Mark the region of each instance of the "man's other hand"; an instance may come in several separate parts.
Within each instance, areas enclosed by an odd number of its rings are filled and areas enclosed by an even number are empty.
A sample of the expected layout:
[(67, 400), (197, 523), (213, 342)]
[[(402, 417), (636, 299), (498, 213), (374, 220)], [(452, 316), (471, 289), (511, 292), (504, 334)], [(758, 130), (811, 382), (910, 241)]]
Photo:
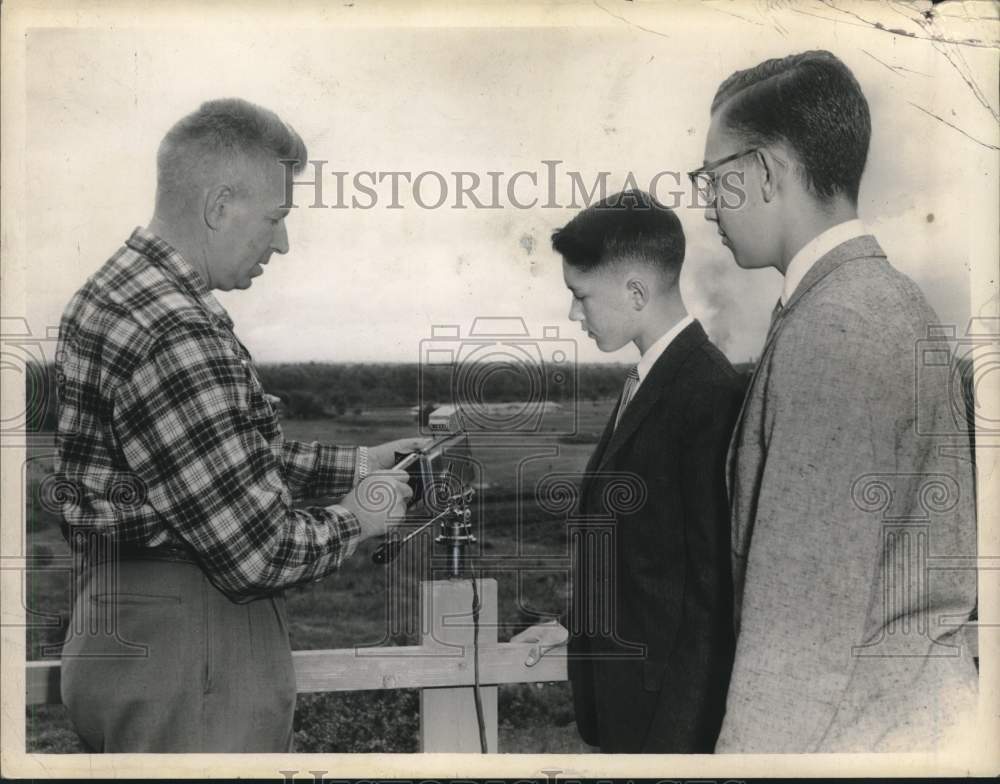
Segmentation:
[(373, 537), (385, 535), (388, 521), (392, 519), (399, 520), (405, 516), (407, 505), (413, 492), (408, 483), (409, 475), (404, 471), (378, 471), (369, 475), (356, 486), (341, 500), (339, 505), (354, 513), (360, 522), (362, 533), (362, 540)]
[(511, 638), (510, 642), (519, 643), (536, 643), (531, 649), (525, 661), (526, 666), (534, 666), (549, 650), (563, 646), (567, 644), (569, 635), (568, 630), (555, 620), (532, 626)]
[(369, 447), (369, 459), (371, 463), (371, 469), (375, 471), (391, 469), (397, 462), (395, 457), (397, 453), (407, 454), (427, 447), (433, 442), (433, 438), (429, 436), (417, 437), (404, 438)]

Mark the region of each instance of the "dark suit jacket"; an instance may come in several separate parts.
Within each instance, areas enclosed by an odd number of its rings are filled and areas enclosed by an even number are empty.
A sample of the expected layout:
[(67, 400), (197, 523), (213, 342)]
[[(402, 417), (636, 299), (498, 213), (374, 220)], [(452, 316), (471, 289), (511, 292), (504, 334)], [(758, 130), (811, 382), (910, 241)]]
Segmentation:
[(582, 483), (578, 513), (571, 523), (581, 535), (574, 537), (573, 596), (567, 626), (570, 630), (569, 669), (578, 728), (584, 740), (605, 752), (712, 753), (723, 715), (734, 646), (729, 514), (724, 475), (726, 449), (743, 395), (744, 381), (696, 322), (683, 329), (654, 364), (613, 433), (614, 413), (589, 463)]

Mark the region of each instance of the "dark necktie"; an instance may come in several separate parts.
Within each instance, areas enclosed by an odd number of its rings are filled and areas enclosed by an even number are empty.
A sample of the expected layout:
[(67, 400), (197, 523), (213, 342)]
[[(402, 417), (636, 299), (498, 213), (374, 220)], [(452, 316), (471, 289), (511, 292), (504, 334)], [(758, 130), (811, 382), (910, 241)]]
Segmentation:
[(628, 372), (625, 381), (621, 401), (617, 413), (615, 423), (615, 429), (617, 429), (626, 408), (633, 396), (638, 386), (639, 380), (638, 372), (636, 366), (632, 366)]

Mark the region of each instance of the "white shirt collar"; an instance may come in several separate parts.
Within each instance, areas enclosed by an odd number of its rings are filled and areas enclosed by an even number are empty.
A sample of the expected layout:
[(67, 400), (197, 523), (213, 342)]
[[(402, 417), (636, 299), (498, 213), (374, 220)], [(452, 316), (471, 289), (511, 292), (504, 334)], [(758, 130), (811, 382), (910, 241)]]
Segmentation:
[(805, 244), (794, 256), (790, 262), (784, 276), (784, 283), (781, 298), (782, 306), (786, 305), (799, 284), (814, 264), (836, 247), (846, 241), (869, 233), (860, 219), (852, 219), (833, 226), (824, 231)]
[(639, 379), (638, 384), (641, 384), (651, 368), (674, 339), (688, 326), (695, 321), (691, 315), (687, 315), (651, 345), (641, 357), (636, 366)]

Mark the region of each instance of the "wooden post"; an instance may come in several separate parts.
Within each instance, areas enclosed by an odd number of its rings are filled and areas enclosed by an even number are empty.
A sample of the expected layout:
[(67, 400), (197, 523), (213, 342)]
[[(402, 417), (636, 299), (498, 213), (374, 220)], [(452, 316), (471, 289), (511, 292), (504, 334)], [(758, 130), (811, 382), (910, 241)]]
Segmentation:
[[(474, 666), (473, 653), (472, 584), (470, 579), (449, 579), (421, 582), (422, 644), (430, 655), (453, 656), (461, 659), (459, 668), (472, 674)], [(473, 690), (469, 685), (456, 687), (424, 688), (421, 692), (421, 747), (423, 752), (454, 752), (481, 753)], [(481, 606), (479, 617), (479, 646), (495, 646), (497, 639), (497, 584), (495, 579), (477, 580)], [(497, 753), (498, 740), (497, 686), (484, 686), (480, 689), (484, 716), (488, 753)]]

